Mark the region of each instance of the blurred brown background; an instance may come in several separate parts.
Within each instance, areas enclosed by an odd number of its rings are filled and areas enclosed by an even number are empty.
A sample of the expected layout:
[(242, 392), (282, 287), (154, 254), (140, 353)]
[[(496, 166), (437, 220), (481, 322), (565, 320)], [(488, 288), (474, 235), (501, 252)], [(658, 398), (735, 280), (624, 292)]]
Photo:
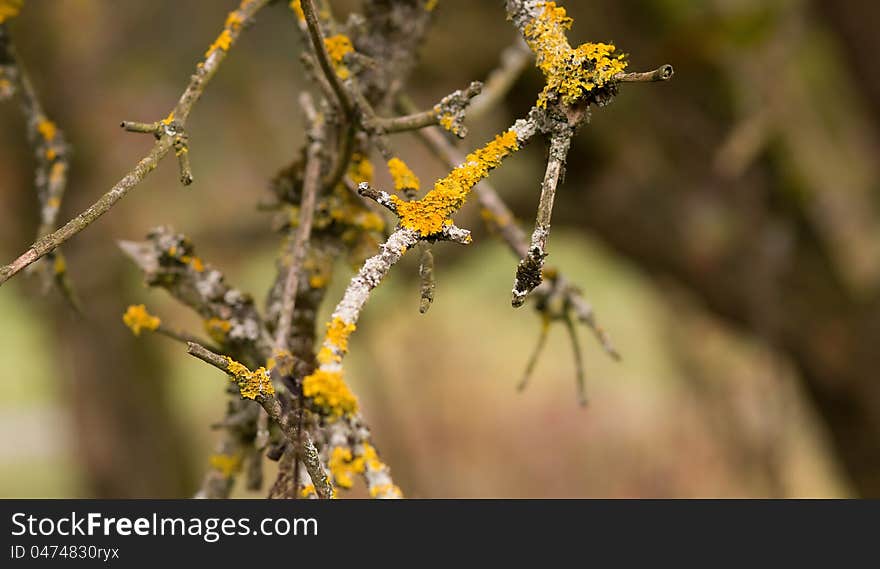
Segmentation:
[[(437, 246), (438, 299), (427, 316), (419, 316), (415, 258), (400, 264), (371, 300), (352, 345), (348, 374), (397, 482), (410, 497), (527, 497), (880, 496), (880, 165), (880, 38), (868, 23), (880, 21), (880, 3), (815, 0), (594, 0), (563, 2), (575, 20), (571, 43), (612, 40), (628, 54), (633, 71), (673, 63), (677, 76), (665, 85), (630, 85), (578, 136), (558, 200), (549, 260), (581, 285), (625, 358), (615, 365), (583, 329), (590, 407), (576, 406), (572, 355), (564, 330), (555, 328), (527, 392), (514, 391), (538, 333), (539, 319), (531, 309), (510, 310), (509, 295), (516, 259), (481, 227), (472, 204), (456, 220), (476, 233), (472, 247)], [(116, 239), (139, 239), (152, 227), (164, 223), (192, 236), (203, 258), (225, 270), (230, 282), (262, 299), (271, 281), (277, 244), (266, 215), (254, 210), (271, 176), (298, 152), (303, 136), (296, 94), (304, 87), (293, 17), (281, 2), (265, 11), (230, 56), (189, 119), (195, 185), (182, 189), (173, 160), (164, 164), (109, 214), (65, 246), (71, 273), (88, 315), (78, 319), (54, 296), (39, 296), (37, 279), (18, 278), (0, 289), (0, 497), (168, 497), (189, 495), (205, 467), (223, 405), (223, 378), (162, 337), (132, 337), (120, 322), (126, 305), (143, 302), (169, 322), (199, 330), (200, 322), (157, 291), (148, 291), (115, 246)], [(119, 130), (120, 120), (155, 120), (166, 115), (235, 1), (31, 1), (12, 26), (18, 49), (47, 108), (74, 147), (71, 178), (61, 217), (67, 219), (93, 202), (141, 157), (152, 141)], [(488, 74), (516, 35), (499, 1), (442, 0), (410, 92), (423, 105)], [(32, 161), (19, 108), (9, 102), (0, 108), (0, 255), (5, 263), (31, 243), (37, 224)], [(492, 182), (530, 228), (545, 150), (535, 143), (493, 175)], [(527, 110), (540, 89), (541, 76), (530, 68), (501, 107), (473, 125), (465, 149), (477, 145)], [(442, 166), (405, 136), (396, 142), (423, 181), (443, 175)], [(352, 270), (341, 263), (329, 299), (335, 303)], [(333, 2), (340, 15), (357, 3)]]

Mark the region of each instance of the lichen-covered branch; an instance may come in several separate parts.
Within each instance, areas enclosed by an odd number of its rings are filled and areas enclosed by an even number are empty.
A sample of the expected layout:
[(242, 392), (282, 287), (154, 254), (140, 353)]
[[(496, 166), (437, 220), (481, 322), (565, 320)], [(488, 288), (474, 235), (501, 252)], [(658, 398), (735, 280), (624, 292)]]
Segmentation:
[(158, 122), (154, 133), (159, 138), (147, 155), (112, 188), (91, 206), (57, 230), (38, 239), (22, 254), (12, 262), (0, 269), (0, 286), (27, 266), (54, 250), (102, 216), (141, 182), (176, 145), (180, 148), (179, 136), (193, 107), (237, 40), (244, 26), (270, 0), (242, 0), (238, 9), (230, 12), (219, 36), (206, 52), (204, 60), (198, 64), (186, 89), (167, 118)]
[[(28, 138), (31, 144), (36, 162), (35, 177), (35, 187), (40, 206), (40, 222), (36, 238), (40, 238), (54, 231), (67, 184), (69, 165), (69, 147), (61, 130), (46, 114), (28, 75), (17, 55), (5, 20), (0, 26), (0, 100), (17, 94), (27, 124)], [(67, 274), (67, 264), (61, 251), (57, 249), (49, 254), (49, 261), (42, 266), (46, 285), (55, 283), (62, 295), (73, 307), (78, 309), (78, 302)]]
[(334, 495), (334, 490), (322, 465), (316, 449), (308, 434), (300, 433), (287, 414), (282, 412), (281, 404), (275, 395), (275, 391), (268, 373), (263, 367), (253, 371), (228, 357), (216, 354), (195, 343), (189, 343), (187, 349), (189, 354), (227, 373), (238, 386), (243, 398), (254, 400), (261, 405), (271, 419), (278, 424), (288, 441), (292, 445), (302, 444), (300, 451), (318, 496), (323, 499), (331, 499)]

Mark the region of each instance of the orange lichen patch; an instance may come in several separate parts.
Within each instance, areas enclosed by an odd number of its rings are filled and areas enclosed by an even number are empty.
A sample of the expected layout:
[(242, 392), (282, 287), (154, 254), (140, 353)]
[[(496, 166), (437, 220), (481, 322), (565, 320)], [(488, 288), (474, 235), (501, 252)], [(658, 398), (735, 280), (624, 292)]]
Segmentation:
[(567, 14), (564, 8), (557, 6), (555, 2), (544, 2), (541, 14), (526, 26), (524, 35), (529, 46), (536, 55), (536, 63), (545, 76), (546, 84), (538, 99), (538, 106), (545, 107), (548, 101), (558, 97), (563, 104), (570, 105), (583, 98), (585, 94), (608, 83), (612, 82), (615, 75), (623, 71), (627, 65), (624, 54), (617, 54), (614, 44), (594, 43), (586, 43), (573, 50), (565, 34), (574, 22)]
[(407, 190), (418, 190), (420, 187), (420, 180), (408, 166), (404, 161), (397, 157), (393, 157), (388, 161), (387, 166), (396, 190), (400, 191)]
[(38, 122), (37, 126), (37, 130), (42, 137), (45, 141), (50, 142), (54, 139), (57, 133), (57, 126), (51, 121), (47, 119), (43, 118)]
[[(182, 263), (188, 265), (194, 270), (198, 272), (203, 272), (205, 268), (203, 261), (197, 256), (182, 255), (179, 259)], [(174, 255), (169, 248), (169, 255), (173, 257)], [(176, 253), (176, 249), (173, 245), (172, 248)]]
[(402, 492), (399, 487), (391, 483), (388, 483), (375, 486), (370, 489), (370, 495), (372, 498), (383, 497), (393, 497), (398, 498), (402, 497)]
[(224, 27), (231, 30), (239, 30), (244, 22), (243, 18), (238, 11), (233, 11), (228, 14), (226, 21), (225, 20)]
[(231, 47), (232, 41), (232, 37), (231, 33), (228, 29), (224, 29), (213, 43), (209, 47), (205, 54), (206, 59), (209, 57), (217, 50), (227, 51)]
[(227, 371), (238, 386), (242, 398), (254, 400), (260, 397), (264, 397), (274, 395), (275, 390), (267, 371), (263, 366), (252, 372), (244, 365), (226, 356), (227, 364)]
[(227, 320), (213, 317), (205, 320), (204, 325), (205, 330), (213, 340), (219, 344), (222, 344), (226, 341), (227, 335), (232, 326), (231, 322)]
[(171, 124), (173, 122), (175, 115), (174, 116), (174, 111), (171, 111), (168, 116), (160, 121), (162, 124), (167, 126)]
[[(303, 487), (300, 491), (300, 498), (317, 498), (317, 495), (315, 487), (312, 483)], [(297, 0), (297, 5), (299, 1)]]
[(1, 24), (16, 17), (19, 13), (23, 5), (23, 0), (0, 0), (0, 24)]
[(224, 478), (228, 479), (234, 476), (240, 469), (242, 462), (241, 457), (237, 455), (215, 454), (209, 458), (210, 466), (221, 474)]
[(130, 305), (123, 316), (123, 321), (126, 326), (129, 327), (135, 336), (139, 336), (142, 330), (154, 331), (160, 326), (161, 320), (157, 317), (148, 313), (144, 305)]
[(303, 394), (312, 401), (315, 407), (331, 418), (335, 418), (356, 413), (358, 409), (358, 401), (345, 382), (340, 371), (328, 371), (320, 369), (303, 379)]
[(344, 64), (345, 55), (354, 51), (350, 38), (343, 34), (338, 34), (324, 39), (325, 46), (334, 66), (336, 73), (340, 79), (347, 79), (350, 75), (350, 71)]
[(327, 325), (327, 330), (322, 347), (317, 357), (319, 363), (324, 364), (341, 361), (343, 356), (348, 350), (348, 338), (356, 329), (356, 325), (352, 323), (347, 323), (338, 317), (334, 317)]
[(292, 0), (289, 4), (290, 8), (293, 10), (297, 17), (300, 22), (305, 22), (305, 15), (302, 9), (301, 0)]
[[(61, 200), (56, 196), (55, 196), (48, 199), (46, 204), (49, 208), (56, 209), (60, 206)], [(53, 167), (62, 163), (56, 163), (52, 168), (53, 172), (56, 169)]]
[(364, 182), (368, 183), (372, 183), (374, 173), (374, 169), (372, 164), (368, 157), (361, 154), (357, 153), (353, 155), (351, 164), (348, 173), (349, 177), (356, 185)]
[(364, 457), (353, 457), (350, 449), (341, 447), (334, 447), (328, 462), (328, 467), (335, 483), (335, 485), (341, 488), (350, 489), (354, 483), (354, 475), (363, 473), (365, 466)]
[(425, 6), (425, 10), (430, 12), (434, 10), (437, 6), (439, 2), (439, 0), (428, 0)]
[(325, 288), (328, 283), (328, 279), (325, 275), (321, 274), (313, 274), (309, 276), (309, 284), (310, 288), (317, 289)]
[(436, 182), (433, 189), (420, 200), (406, 202), (396, 196), (392, 196), (402, 226), (418, 232), (421, 236), (427, 236), (441, 232), (445, 224), (451, 223), (449, 216), (463, 205), (467, 198), (471, 189), (493, 169), (500, 165), (504, 158), (519, 149), (516, 132), (510, 129), (467, 156), (464, 163), (456, 168), (445, 177)]
[(324, 39), (325, 46), (330, 57), (333, 63), (338, 65), (342, 63), (345, 55), (354, 51), (352, 43), (349, 37), (343, 34), (338, 34)]

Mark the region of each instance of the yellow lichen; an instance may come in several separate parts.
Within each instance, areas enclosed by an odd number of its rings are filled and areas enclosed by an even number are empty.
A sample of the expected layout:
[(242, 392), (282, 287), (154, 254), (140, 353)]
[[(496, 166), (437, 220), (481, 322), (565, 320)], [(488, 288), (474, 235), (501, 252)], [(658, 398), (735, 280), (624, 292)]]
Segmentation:
[[(205, 268), (203, 261), (196, 256), (183, 255), (179, 257), (180, 262), (190, 266), (194, 270), (198, 272), (203, 272)], [(174, 256), (171, 252), (169, 248), (169, 255)], [(172, 249), (175, 249), (176, 253), (176, 248), (172, 245)]]
[(292, 0), (289, 4), (290, 8), (293, 10), (297, 17), (300, 22), (304, 22), (306, 18), (301, 6), (301, 0)]
[(344, 64), (345, 55), (354, 51), (350, 38), (343, 34), (338, 34), (324, 39), (324, 43), (328, 53), (334, 65), (337, 75), (342, 79), (346, 79), (350, 76), (350, 72)]
[(173, 122), (174, 118), (174, 111), (171, 111), (167, 117), (161, 121), (162, 124), (167, 126), (169, 125)]
[(317, 357), (319, 363), (324, 364), (341, 361), (343, 356), (348, 350), (348, 338), (356, 329), (356, 325), (352, 323), (347, 323), (338, 317), (334, 317), (327, 325), (327, 330), (322, 347)]
[(400, 191), (407, 190), (418, 190), (420, 187), (420, 181), (411, 169), (407, 165), (404, 161), (397, 157), (393, 157), (388, 161), (387, 166), (396, 190)]
[(318, 408), (326, 415), (336, 418), (345, 415), (351, 415), (357, 412), (358, 406), (357, 399), (346, 384), (340, 371), (328, 371), (319, 369), (303, 379), (303, 394)]
[(54, 273), (57, 275), (63, 275), (66, 271), (66, 262), (64, 256), (59, 253), (55, 255), (53, 266)]
[(392, 196), (402, 226), (418, 232), (422, 236), (428, 236), (440, 232), (446, 224), (451, 223), (449, 216), (464, 204), (471, 189), (493, 169), (499, 165), (505, 157), (519, 149), (516, 132), (509, 129), (481, 148), (468, 155), (464, 163), (456, 168), (445, 177), (436, 182), (433, 189), (420, 200), (412, 201), (404, 201), (396, 196)]
[(341, 447), (334, 447), (328, 462), (328, 466), (336, 486), (342, 488), (349, 489), (353, 486), (354, 480), (354, 475), (363, 473), (365, 466), (364, 457), (353, 457), (350, 449)]
[(23, 0), (0, 0), (0, 24), (12, 19), (18, 15), (23, 5)]
[(315, 487), (312, 483), (303, 487), (300, 491), (300, 498), (317, 498), (317, 495)]
[(328, 280), (326, 276), (321, 274), (313, 274), (309, 276), (309, 284), (310, 288), (317, 289), (324, 288), (328, 285)]
[(244, 365), (226, 356), (227, 364), (227, 371), (238, 386), (240, 393), (243, 398), (254, 400), (261, 397), (274, 395), (275, 390), (267, 371), (263, 366), (252, 372)]
[[(61, 182), (66, 171), (66, 165), (61, 161), (52, 164), (49, 176), (49, 180), (51, 184), (57, 184)], [(52, 198), (49, 202), (49, 206), (57, 208), (60, 204), (60, 200), (57, 198)], [(54, 199), (57, 203), (53, 204)]]
[(372, 183), (374, 173), (374, 169), (372, 164), (367, 156), (357, 153), (352, 156), (352, 162), (348, 174), (350, 178), (355, 184), (359, 184), (363, 182)]
[(38, 132), (42, 136), (45, 141), (50, 142), (54, 139), (57, 133), (57, 128), (55, 124), (51, 121), (44, 118), (38, 122), (37, 127)]
[(142, 330), (155, 331), (162, 322), (159, 318), (148, 313), (144, 304), (138, 305), (130, 305), (123, 316), (123, 321), (126, 326), (129, 327), (135, 336), (139, 336)]
[(446, 130), (454, 134), (458, 134), (459, 129), (456, 127), (454, 115), (449, 113), (445, 113), (440, 115), (439, 120), (439, 124)]
[(354, 51), (350, 38), (343, 34), (338, 34), (333, 36), (325, 38), (324, 41), (328, 54), (335, 65), (336, 64), (342, 63), (345, 55)]
[(229, 29), (224, 29), (213, 43), (209, 47), (205, 54), (206, 59), (209, 57), (217, 50), (227, 51), (231, 46), (233, 37)]
[(426, 11), (430, 12), (434, 10), (437, 7), (439, 0), (429, 0), (426, 2), (425, 9)]
[(369, 470), (374, 471), (379, 471), (384, 469), (385, 467), (384, 463), (379, 459), (378, 454), (374, 447), (368, 443), (363, 443), (363, 453), (361, 456)]
[(209, 459), (210, 466), (221, 474), (226, 479), (232, 478), (240, 469), (242, 461), (240, 456), (236, 455), (218, 454), (214, 454)]
[(623, 71), (627, 65), (624, 54), (617, 54), (614, 44), (594, 43), (586, 43), (573, 50), (565, 34), (574, 22), (567, 14), (564, 8), (557, 6), (555, 2), (544, 2), (541, 14), (526, 26), (524, 35), (529, 46), (536, 55), (536, 63), (545, 76), (546, 84), (538, 99), (538, 106), (544, 107), (551, 98), (558, 97), (563, 104), (570, 105), (583, 98), (585, 94), (612, 82), (615, 75)]
[(370, 489), (370, 497), (375, 498), (382, 496), (394, 497), (398, 498), (402, 497), (402, 493), (399, 487), (391, 483), (387, 483), (374, 486)]
[(204, 325), (205, 330), (213, 340), (219, 344), (223, 344), (227, 340), (227, 335), (232, 326), (230, 321), (223, 319), (213, 317), (205, 320)]

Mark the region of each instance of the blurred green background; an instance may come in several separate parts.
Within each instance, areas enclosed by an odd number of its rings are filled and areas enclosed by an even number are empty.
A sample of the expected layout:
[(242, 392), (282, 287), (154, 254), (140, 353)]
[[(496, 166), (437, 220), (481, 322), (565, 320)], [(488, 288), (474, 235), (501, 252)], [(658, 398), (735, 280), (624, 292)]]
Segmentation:
[[(878, 229), (880, 94), (876, 38), (864, 23), (880, 16), (876, 3), (821, 0), (600, 0), (563, 3), (575, 19), (571, 42), (614, 40), (637, 71), (672, 62), (677, 76), (668, 84), (626, 86), (577, 138), (559, 195), (549, 261), (583, 289), (624, 358), (612, 362), (583, 328), (589, 407), (577, 406), (571, 349), (562, 325), (555, 326), (528, 390), (515, 391), (539, 332), (540, 318), (530, 307), (512, 311), (508, 298), (517, 259), (481, 226), (477, 209), (470, 203), (455, 220), (476, 233), (473, 246), (436, 246), (438, 296), (428, 315), (418, 315), (417, 259), (406, 258), (372, 297), (352, 342), (347, 373), (395, 480), (409, 497), (815, 497), (880, 495), (880, 385), (878, 381), (880, 239)], [(159, 291), (148, 290), (114, 242), (141, 239), (150, 228), (163, 223), (191, 236), (203, 259), (224, 271), (230, 283), (262, 300), (274, 276), (278, 243), (268, 216), (255, 210), (272, 176), (298, 153), (304, 137), (297, 95), (305, 86), (293, 17), (282, 3), (268, 8), (244, 34), (188, 121), (195, 184), (183, 189), (173, 161), (165, 162), (123, 202), (64, 248), (87, 315), (78, 319), (54, 294), (42, 296), (37, 278), (16, 278), (0, 290), (0, 497), (169, 497), (190, 495), (205, 468), (216, 434), (208, 426), (222, 417), (224, 378), (169, 340), (154, 336), (132, 337), (120, 320), (126, 305), (144, 303), (167, 322), (199, 332), (202, 323)], [(70, 0), (28, 3), (12, 27), (18, 48), (46, 108), (74, 148), (71, 176), (61, 216), (66, 220), (89, 205), (147, 152), (150, 139), (120, 131), (120, 120), (152, 121), (165, 116), (235, 2)], [(516, 36), (499, 1), (441, 0), (409, 92), (423, 106), (489, 73)], [(0, 256), (7, 262), (31, 243), (38, 221), (24, 120), (13, 101), (0, 106)], [(534, 143), (490, 178), (528, 229), (534, 216), (545, 149)], [(530, 68), (501, 106), (474, 124), (462, 148), (475, 147), (527, 111), (541, 87), (541, 76)], [(423, 181), (444, 175), (443, 166), (406, 134), (395, 141)], [(340, 262), (327, 300), (333, 305), (353, 270)], [(332, 2), (338, 16), (359, 8), (356, 1)], [(377, 186), (388, 187), (388, 174), (378, 171)]]

